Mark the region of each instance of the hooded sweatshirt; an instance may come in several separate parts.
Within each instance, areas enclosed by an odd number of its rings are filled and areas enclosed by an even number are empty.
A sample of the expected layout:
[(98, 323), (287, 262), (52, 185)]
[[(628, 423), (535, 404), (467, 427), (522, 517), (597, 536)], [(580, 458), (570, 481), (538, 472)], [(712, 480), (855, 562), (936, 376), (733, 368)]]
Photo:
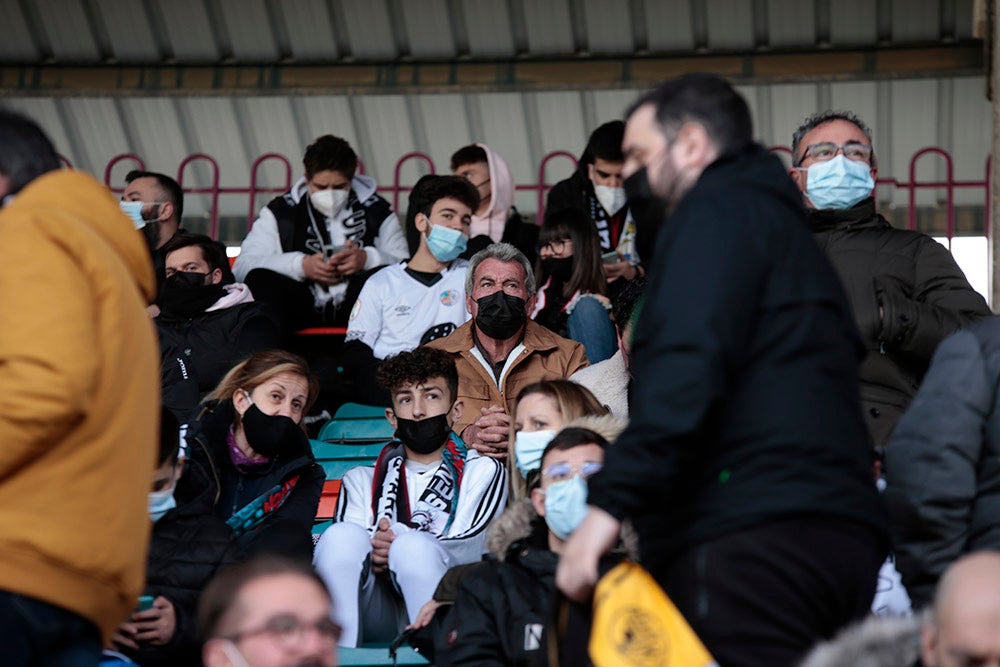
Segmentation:
[(494, 243), (500, 242), (503, 236), (509, 213), (514, 201), (514, 187), (513, 178), (509, 167), (504, 159), (492, 149), (483, 143), (475, 144), (483, 149), (487, 155), (490, 179), (491, 195), (489, 207), (483, 215), (473, 215), (470, 227), (470, 238), (486, 234)]
[(159, 399), (157, 347), (153, 327), (144, 309), (155, 297), (155, 282), (148, 248), (107, 188), (83, 172), (59, 170), (34, 179), (0, 213), (0, 331), (0, 588), (62, 607), (95, 623), (104, 641), (134, 607), (142, 586), (150, 526), (146, 500), (157, 451)]

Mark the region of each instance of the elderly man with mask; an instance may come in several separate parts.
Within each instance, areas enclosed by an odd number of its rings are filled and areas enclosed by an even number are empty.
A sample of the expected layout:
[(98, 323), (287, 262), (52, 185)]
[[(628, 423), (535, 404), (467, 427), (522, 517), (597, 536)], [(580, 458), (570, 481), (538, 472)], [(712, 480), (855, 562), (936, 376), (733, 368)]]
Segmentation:
[(464, 402), (465, 412), (453, 427), (468, 445), (484, 455), (499, 458), (506, 458), (511, 416), (518, 395), (523, 387), (542, 380), (564, 379), (588, 364), (583, 345), (556, 335), (527, 317), (535, 303), (535, 281), (528, 259), (511, 244), (497, 242), (474, 254), (469, 263), (465, 286), (466, 306), (472, 318), (448, 336), (429, 342), (429, 346), (445, 350), (454, 356), (459, 373), (459, 397)]
[(790, 173), (803, 196), (814, 235), (845, 285), (866, 353), (860, 371), (863, 412), (875, 447), (882, 448), (917, 390), (938, 343), (963, 326), (991, 312), (982, 296), (974, 291), (948, 250), (931, 238), (916, 231), (894, 229), (877, 211), (874, 193), (877, 165), (870, 129), (852, 113), (826, 111), (808, 118), (793, 136), (793, 166)]

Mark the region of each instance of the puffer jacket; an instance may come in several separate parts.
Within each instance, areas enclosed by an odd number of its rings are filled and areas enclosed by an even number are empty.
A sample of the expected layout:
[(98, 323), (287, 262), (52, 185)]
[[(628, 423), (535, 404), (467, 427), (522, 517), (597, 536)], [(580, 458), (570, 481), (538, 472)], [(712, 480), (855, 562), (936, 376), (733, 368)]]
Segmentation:
[(984, 298), (974, 291), (948, 250), (928, 236), (914, 231), (895, 229), (875, 211), (874, 200), (870, 198), (845, 211), (829, 210), (810, 210), (810, 222), (816, 240), (827, 255), (844, 284), (866, 353), (860, 369), (861, 393), (864, 415), (874, 444), (880, 447), (886, 444), (896, 423), (917, 390), (936, 347), (945, 337), (990, 312)]
[[(269, 466), (253, 472), (240, 473), (232, 463), (227, 448), (227, 435), (234, 420), (234, 410), (231, 400), (206, 402), (201, 413), (188, 432), (188, 466), (179, 482), (176, 494), (178, 502), (205, 502), (214, 514), (235, 529), (239, 549), (247, 557), (263, 552), (274, 553), (311, 560), (312, 552), (311, 528), (325, 481), (325, 472), (315, 461), (309, 441), (304, 432), (300, 440), (291, 451), (279, 452)], [(251, 527), (233, 526), (234, 515), (255, 502), (264, 502), (260, 510), (265, 516)]]
[(885, 494), (896, 551), (896, 563), (915, 609), (931, 601), (936, 583), (950, 564), (964, 553), (982, 549), (1000, 549), (1000, 367), (1000, 318), (991, 317), (951, 336), (939, 345), (926, 377), (906, 414), (901, 418), (886, 450), (887, 487)]
[(197, 630), (196, 616), (198, 601), (205, 586), (216, 572), (238, 561), (238, 552), (232, 530), (211, 513), (211, 508), (198, 503), (179, 506), (165, 514), (153, 527), (146, 573), (145, 595), (165, 597), (173, 604), (175, 613), (175, 632), (171, 640), (163, 646), (144, 645), (137, 651), (122, 649), (125, 654), (144, 667), (166, 667), (174, 665), (201, 665), (201, 646)]

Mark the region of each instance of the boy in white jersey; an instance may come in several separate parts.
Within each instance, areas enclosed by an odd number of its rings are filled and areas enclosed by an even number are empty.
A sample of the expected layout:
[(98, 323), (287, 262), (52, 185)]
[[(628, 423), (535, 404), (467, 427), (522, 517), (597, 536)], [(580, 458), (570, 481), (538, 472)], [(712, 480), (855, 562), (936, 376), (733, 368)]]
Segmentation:
[(419, 235), (417, 248), (409, 261), (388, 266), (372, 275), (364, 285), (350, 315), (343, 356), (344, 375), (352, 382), (351, 395), (356, 402), (389, 406), (389, 396), (375, 384), (375, 371), (379, 361), (391, 355), (448, 335), (470, 317), (464, 306), (464, 287), (467, 262), (456, 258), (466, 249), (471, 217), (479, 202), (479, 192), (465, 179), (455, 176), (430, 176), (419, 180), (410, 197), (411, 212), (408, 216)]
[(385, 415), (395, 429), (396, 439), (384, 447), (374, 467), (357, 467), (344, 474), (333, 525), (325, 531), (315, 549), (314, 564), (336, 601), (337, 621), (343, 628), (340, 644), (354, 647), (363, 641), (388, 641), (394, 638), (431, 598), (440, 579), (449, 567), (481, 560), (488, 526), (506, 504), (506, 476), (503, 464), (494, 459), (480, 456), (450, 429), (463, 413), (463, 401), (457, 400), (458, 374), (450, 354), (436, 349), (422, 347), (390, 357), (379, 367), (378, 380), (391, 394), (392, 406)]

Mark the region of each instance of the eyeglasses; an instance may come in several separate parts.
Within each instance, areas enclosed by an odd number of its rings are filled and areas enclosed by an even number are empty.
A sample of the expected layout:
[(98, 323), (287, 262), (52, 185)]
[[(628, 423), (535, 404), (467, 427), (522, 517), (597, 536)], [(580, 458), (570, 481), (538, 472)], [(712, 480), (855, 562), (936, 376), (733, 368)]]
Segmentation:
[(587, 479), (600, 471), (603, 467), (603, 463), (597, 462), (586, 462), (573, 464), (562, 462), (552, 464), (542, 470), (542, 476), (556, 482), (563, 481), (570, 479), (576, 475), (580, 475), (583, 479)]
[(856, 142), (849, 142), (843, 145), (838, 145), (831, 142), (821, 142), (807, 147), (800, 162), (809, 157), (818, 162), (828, 161), (841, 151), (847, 159), (855, 161), (868, 162), (872, 154), (872, 146)]
[(329, 618), (325, 617), (313, 622), (303, 621), (293, 615), (286, 614), (273, 617), (266, 621), (262, 627), (230, 635), (227, 639), (237, 642), (253, 636), (268, 635), (285, 649), (291, 649), (301, 644), (307, 631), (312, 630), (316, 632), (322, 640), (334, 643), (339, 640), (341, 633), (341, 627)]
[(559, 255), (565, 250), (567, 245), (572, 243), (572, 239), (564, 238), (562, 239), (553, 239), (547, 242), (539, 244), (537, 248), (539, 254), (546, 249), (553, 254)]

